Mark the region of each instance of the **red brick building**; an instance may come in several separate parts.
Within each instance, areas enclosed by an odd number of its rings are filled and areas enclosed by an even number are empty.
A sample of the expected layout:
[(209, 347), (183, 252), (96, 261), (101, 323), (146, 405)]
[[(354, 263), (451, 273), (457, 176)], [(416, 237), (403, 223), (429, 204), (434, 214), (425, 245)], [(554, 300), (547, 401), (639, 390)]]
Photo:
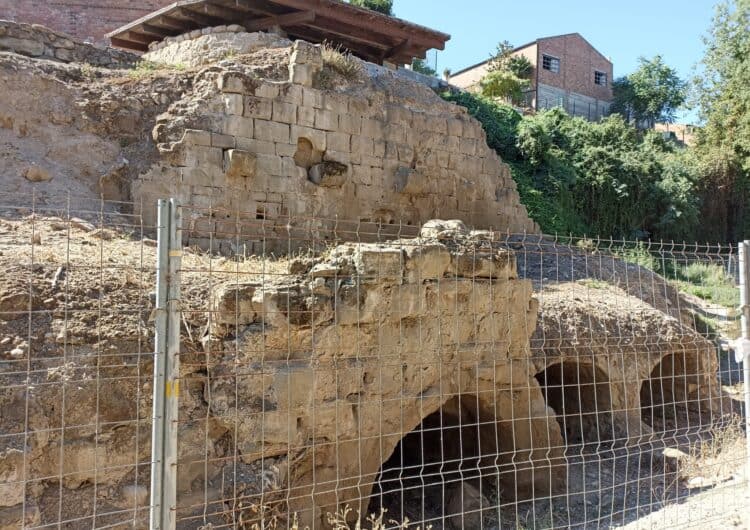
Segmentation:
[[(531, 88), (527, 98), (528, 105), (536, 111), (560, 106), (566, 109), (570, 114), (594, 120), (608, 114), (613, 96), (611, 84), (613, 77), (613, 64), (578, 33), (542, 38), (514, 49), (513, 54), (525, 56), (532, 63)], [(488, 73), (489, 61), (485, 61), (451, 75), (451, 83), (461, 88), (469, 90), (476, 89), (484, 76)]]
[(104, 34), (169, 4), (174, 0), (0, 0), (0, 18), (18, 22), (35, 23), (69, 34), (83, 40), (89, 40), (93, 42), (105, 42)]

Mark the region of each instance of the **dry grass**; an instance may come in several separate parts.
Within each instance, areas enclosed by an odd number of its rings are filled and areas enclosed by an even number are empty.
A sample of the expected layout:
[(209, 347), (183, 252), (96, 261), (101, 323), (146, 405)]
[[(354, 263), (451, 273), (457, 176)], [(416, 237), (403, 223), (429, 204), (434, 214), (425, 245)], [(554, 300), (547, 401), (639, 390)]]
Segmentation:
[(323, 69), (318, 73), (317, 80), (317, 85), (322, 88), (333, 88), (340, 79), (350, 83), (360, 81), (364, 75), (364, 69), (361, 61), (345, 50), (339, 45), (335, 46), (326, 42), (322, 46)]
[[(378, 516), (371, 514), (363, 523), (359, 518), (353, 523), (347, 522), (352, 519), (353, 511), (348, 505), (335, 514), (327, 513), (327, 522), (333, 530), (385, 530), (386, 528), (404, 530), (422, 530), (422, 526), (411, 526), (410, 521), (406, 520), (402, 522), (385, 519), (386, 513), (384, 509)], [(274, 509), (269, 506), (254, 504), (240, 514), (238, 527), (247, 530), (279, 530), (286, 528), (293, 530), (310, 530), (309, 526), (300, 526), (297, 514), (292, 515), (292, 520), (288, 523), (276, 514)], [(433, 526), (425, 526), (424, 530), (430, 530)]]
[(690, 484), (701, 487), (718, 483), (730, 479), (746, 460), (746, 440), (741, 418), (734, 416), (727, 423), (713, 428), (710, 432), (707, 439), (693, 444), (688, 453), (687, 457), (683, 458), (680, 464), (680, 476)]

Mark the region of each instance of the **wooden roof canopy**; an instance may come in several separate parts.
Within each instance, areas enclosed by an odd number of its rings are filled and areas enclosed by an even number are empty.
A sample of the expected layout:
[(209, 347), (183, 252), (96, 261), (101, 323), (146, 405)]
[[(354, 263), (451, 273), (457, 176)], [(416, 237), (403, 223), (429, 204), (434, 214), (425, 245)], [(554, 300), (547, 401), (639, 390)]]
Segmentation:
[(113, 46), (138, 51), (147, 51), (150, 43), (205, 27), (235, 24), (243, 26), (250, 32), (266, 30), (277, 26), (282, 28), (291, 39), (300, 39), (315, 43), (327, 41), (340, 45), (363, 59), (380, 64), (386, 61), (398, 64), (410, 63), (413, 57), (425, 58), (428, 50), (433, 48), (443, 50), (450, 35), (337, 0), (180, 0), (107, 34)]

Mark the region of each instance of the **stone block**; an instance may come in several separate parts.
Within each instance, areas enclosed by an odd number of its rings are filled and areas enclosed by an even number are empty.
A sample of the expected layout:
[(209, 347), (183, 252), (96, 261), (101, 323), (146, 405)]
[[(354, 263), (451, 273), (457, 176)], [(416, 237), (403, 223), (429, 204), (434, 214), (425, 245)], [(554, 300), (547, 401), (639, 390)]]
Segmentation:
[(191, 129), (186, 129), (181, 142), (186, 146), (193, 146), (197, 145), (204, 146), (212, 146), (211, 137), (211, 133), (207, 131)]
[(302, 106), (297, 108), (297, 124), (307, 127), (314, 127), (315, 123), (315, 108)]
[(419, 171), (403, 166), (399, 166), (395, 173), (395, 188), (397, 192), (409, 195), (423, 195), (429, 192), (429, 180), (424, 174)]
[(326, 134), (327, 142), (327, 149), (343, 152), (351, 152), (351, 135), (346, 133), (338, 132), (329, 132)]
[(252, 118), (257, 118), (265, 120), (271, 120), (273, 108), (272, 101), (270, 100), (253, 96), (246, 96), (244, 104), (244, 116)]
[(297, 120), (297, 108), (295, 105), (278, 101), (274, 101), (273, 106), (272, 121), (289, 124), (295, 124)]
[(181, 168), (180, 171), (182, 184), (188, 186), (212, 186), (213, 184), (212, 179), (208, 172), (200, 168)]
[(211, 313), (209, 317), (212, 324), (233, 326), (238, 325), (247, 325), (252, 323), (258, 318), (261, 307), (252, 300), (257, 289), (263, 288), (260, 282), (231, 282), (214, 289), (211, 298)]
[(360, 244), (356, 246), (354, 253), (354, 263), (357, 273), (362, 277), (371, 279), (384, 280), (401, 280), (403, 276), (403, 254), (402, 249), (375, 244)]
[(278, 98), (278, 101), (295, 105), (295, 106), (299, 106), (303, 105), (303, 92), (304, 88), (298, 85), (290, 84), (281, 88)]
[(447, 122), (447, 134), (451, 136), (459, 137), (463, 136), (463, 124), (462, 120), (458, 119), (449, 119)]
[(371, 138), (363, 136), (352, 136), (351, 141), (351, 151), (354, 153), (358, 153), (361, 155), (374, 156), (374, 140)]
[(443, 244), (432, 242), (424, 242), (420, 240), (413, 240), (404, 246), (406, 279), (408, 283), (416, 283), (428, 280), (434, 280), (442, 278), (449, 269), (451, 262), (451, 253)]
[(224, 149), (228, 149), (235, 148), (236, 142), (234, 136), (215, 133), (211, 133), (211, 147), (219, 147)]
[(361, 184), (366, 186), (370, 186), (373, 182), (372, 175), (372, 171), (369, 166), (359, 165), (354, 165), (352, 168), (352, 181), (357, 184)]
[(290, 64), (289, 68), (290, 74), (290, 81), (296, 85), (307, 87), (312, 87), (314, 83), (316, 72), (319, 71), (319, 68), (309, 64)]
[(224, 166), (226, 175), (230, 178), (251, 177), (255, 175), (258, 167), (257, 155), (249, 152), (237, 149), (230, 149), (225, 151), (224, 159)]
[(352, 115), (347, 113), (339, 116), (339, 127), (341, 131), (347, 133), (351, 135), (359, 135), (361, 132), (362, 124), (362, 120), (361, 116)]
[(346, 114), (349, 112), (348, 99), (345, 95), (333, 92), (324, 92), (322, 96), (322, 109), (334, 112), (338, 114)]
[(385, 127), (384, 122), (374, 119), (368, 118), (364, 118), (362, 124), (362, 134), (363, 136), (375, 139), (383, 139), (384, 135)]
[(270, 99), (275, 99), (279, 97), (280, 92), (280, 88), (279, 84), (274, 83), (270, 82), (264, 82), (255, 89), (255, 95), (261, 98)]
[(202, 146), (193, 146), (185, 151), (185, 166), (190, 167), (202, 167), (206, 166), (211, 167), (222, 167), (223, 163), (223, 152), (221, 148), (208, 147)]
[(237, 93), (227, 93), (222, 95), (222, 98), (225, 110), (229, 114), (242, 116), (244, 112), (244, 95)]
[(287, 124), (270, 121), (256, 119), (254, 120), (255, 128), (254, 139), (278, 143), (289, 143), (290, 139), (290, 126)]
[(316, 109), (315, 114), (315, 128), (327, 131), (337, 131), (339, 126), (338, 121), (338, 114), (328, 110)]
[(244, 138), (240, 137), (236, 139), (236, 148), (256, 154), (265, 154), (272, 155), (276, 154), (276, 144), (273, 142), (258, 140), (250, 138)]
[(260, 82), (257, 78), (235, 72), (223, 72), (218, 79), (218, 87), (221, 92), (230, 93), (247, 94), (251, 94), (259, 88), (258, 85)]
[(303, 90), (303, 106), (306, 107), (316, 109), (321, 109), (323, 100), (323, 93), (316, 89), (304, 87)]
[(298, 148), (297, 145), (277, 143), (275, 146), (275, 154), (282, 157), (294, 157), (296, 152)]
[(275, 176), (283, 176), (284, 174), (282, 170), (282, 158), (275, 155), (257, 155), (257, 172)]
[(254, 135), (254, 119), (236, 115), (229, 115), (224, 118), (222, 129), (224, 133), (230, 136), (252, 138)]
[(468, 138), (460, 138), (460, 152), (467, 155), (472, 156), (476, 156), (477, 146), (477, 140)]

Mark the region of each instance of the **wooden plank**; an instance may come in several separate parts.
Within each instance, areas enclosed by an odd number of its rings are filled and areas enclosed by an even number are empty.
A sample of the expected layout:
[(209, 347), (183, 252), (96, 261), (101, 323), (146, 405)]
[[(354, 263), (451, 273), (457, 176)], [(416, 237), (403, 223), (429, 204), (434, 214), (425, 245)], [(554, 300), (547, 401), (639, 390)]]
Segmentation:
[(404, 52), (412, 46), (412, 42), (411, 38), (407, 38), (399, 44), (386, 52), (383, 57), (384, 60), (389, 60), (393, 58), (396, 58), (404, 54)]
[(126, 35), (126, 37), (129, 41), (136, 42), (147, 45), (154, 41), (160, 39), (157, 37), (151, 36), (141, 33), (137, 30), (130, 30)]
[(173, 12), (174, 16), (192, 21), (201, 26), (209, 27), (227, 24), (226, 21), (218, 18), (200, 14), (186, 8), (180, 8)]
[(189, 21), (182, 20), (168, 15), (161, 15), (154, 19), (153, 19), (155, 23), (159, 24), (165, 27), (171, 28), (182, 33), (186, 32), (190, 30), (195, 29), (195, 24)]
[(246, 16), (242, 10), (232, 8), (208, 1), (207, 1), (202, 4), (188, 7), (189, 10), (196, 13), (223, 19), (233, 22), (244, 20)]
[(135, 42), (118, 37), (110, 37), (111, 44), (116, 47), (133, 50), (143, 51), (144, 52), (148, 51), (148, 47), (146, 44)]
[(296, 9), (309, 9), (313, 6), (319, 16), (329, 18), (340, 23), (345, 23), (362, 29), (366, 28), (385, 35), (402, 39), (411, 37), (415, 45), (421, 45), (428, 48), (444, 49), (445, 43), (451, 36), (372, 11), (357, 8), (328, 0), (316, 0), (312, 2), (308, 0), (272, 0), (277, 4)]
[(306, 25), (315, 21), (316, 17), (315, 11), (302, 11), (292, 13), (267, 17), (250, 21), (244, 24), (247, 30), (250, 32), (266, 30), (275, 26), (283, 27), (287, 26)]
[(396, 40), (379, 33), (371, 31), (363, 27), (357, 27), (347, 24), (343, 24), (326, 17), (316, 16), (315, 22), (302, 24), (314, 31), (321, 31), (330, 35), (334, 35), (336, 40), (341, 39), (347, 39), (351, 42), (356, 42), (385, 51), (397, 44), (401, 40)]
[(153, 35), (157, 37), (164, 38), (164, 37), (173, 36), (177, 34), (177, 30), (171, 29), (163, 28), (151, 23), (143, 23), (138, 30), (149, 35)]

